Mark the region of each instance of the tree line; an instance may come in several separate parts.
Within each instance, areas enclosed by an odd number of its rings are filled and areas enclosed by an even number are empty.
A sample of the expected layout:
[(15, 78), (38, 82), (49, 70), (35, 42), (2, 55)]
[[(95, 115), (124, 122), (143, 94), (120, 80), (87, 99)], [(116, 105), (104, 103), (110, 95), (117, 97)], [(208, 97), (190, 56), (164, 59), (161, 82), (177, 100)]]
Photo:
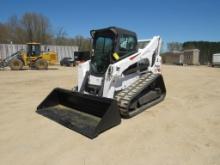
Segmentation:
[[(54, 33), (54, 28), (51, 24), (49, 19), (45, 16), (39, 13), (27, 12), (20, 17), (14, 16), (10, 17), (6, 22), (0, 22), (0, 43), (7, 44), (5, 43), (24, 44), (30, 42), (39, 42), (46, 45), (75, 45), (79, 47), (79, 50), (91, 50), (91, 39), (78, 35), (74, 37), (69, 37), (64, 28), (60, 28)], [(167, 44), (167, 50), (171, 52), (174, 51), (181, 51), (187, 49), (200, 49), (200, 63), (203, 64), (210, 63), (212, 60), (212, 54), (220, 52), (220, 42), (196, 41), (188, 41), (183, 43), (177, 42), (171, 42)]]
[(54, 28), (51, 24), (49, 19), (45, 16), (41, 14), (37, 13), (27, 12), (20, 17), (14, 16), (10, 17), (6, 22), (0, 22), (0, 43), (4, 44), (9, 43), (20, 44), (24, 44), (28, 42), (40, 42), (41, 44), (60, 45), (75, 45), (79, 47), (79, 50), (90, 50), (91, 48), (91, 43), (90, 39), (79, 35), (74, 37), (69, 37), (63, 28), (59, 28), (58, 32), (54, 32)]

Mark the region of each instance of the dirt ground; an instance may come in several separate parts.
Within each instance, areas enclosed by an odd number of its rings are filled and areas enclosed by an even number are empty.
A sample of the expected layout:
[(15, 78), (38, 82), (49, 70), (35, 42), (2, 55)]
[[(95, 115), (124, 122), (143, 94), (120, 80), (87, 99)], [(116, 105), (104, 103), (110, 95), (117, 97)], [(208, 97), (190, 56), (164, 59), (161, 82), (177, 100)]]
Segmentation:
[(144, 165), (148, 164), (153, 165), (220, 165), (220, 68), (210, 68), (203, 66), (191, 67), (187, 66), (183, 67), (179, 66), (163, 66), (164, 77), (167, 89), (167, 95), (164, 101), (135, 117), (128, 120), (123, 120), (120, 125), (102, 134), (95, 139), (91, 140), (52, 121), (34, 112), (41, 101), (46, 97), (53, 88), (58, 87), (69, 89), (73, 87), (76, 82), (76, 68), (56, 67), (46, 71), (27, 70), (19, 71), (12, 71), (6, 70), (0, 71), (0, 164), (5, 165), (46, 165), (50, 164), (57, 165), (63, 164), (90, 165), (126, 165), (131, 164)]

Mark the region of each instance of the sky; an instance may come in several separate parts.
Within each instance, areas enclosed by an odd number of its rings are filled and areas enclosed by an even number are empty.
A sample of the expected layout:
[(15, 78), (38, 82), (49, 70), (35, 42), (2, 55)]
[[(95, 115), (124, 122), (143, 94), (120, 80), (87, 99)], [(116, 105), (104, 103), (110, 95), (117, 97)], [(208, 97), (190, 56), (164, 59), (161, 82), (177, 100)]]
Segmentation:
[(35, 12), (40, 13), (49, 18), (51, 24), (55, 33), (59, 28), (63, 28), (70, 38), (79, 34), (85, 37), (90, 37), (89, 30), (112, 26), (116, 26), (128, 29), (137, 33), (139, 39), (145, 39), (153, 37), (155, 35), (160, 35), (165, 42), (170, 42), (199, 41), (203, 40), (210, 41), (220, 41), (220, 0), (142, 0), (71, 0), (11, 0), (0, 0), (0, 22), (6, 22), (10, 16), (14, 15), (21, 16), (26, 12)]

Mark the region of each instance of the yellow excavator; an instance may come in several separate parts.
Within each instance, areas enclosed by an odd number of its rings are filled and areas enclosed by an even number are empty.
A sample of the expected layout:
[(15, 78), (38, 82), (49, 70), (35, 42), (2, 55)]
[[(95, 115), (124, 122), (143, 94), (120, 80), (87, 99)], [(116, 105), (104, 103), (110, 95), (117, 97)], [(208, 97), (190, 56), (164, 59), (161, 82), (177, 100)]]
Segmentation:
[(57, 63), (58, 61), (58, 57), (56, 52), (49, 51), (45, 52), (42, 52), (41, 49), (41, 45), (40, 43), (32, 42), (31, 43), (27, 43), (27, 49), (26, 51), (22, 50), (18, 51), (7, 57), (1, 61), (0, 62), (0, 68), (3, 68), (8, 66), (12, 69), (10, 70), (19, 70), (23, 69), (23, 66), (29, 66), (30, 68), (42, 70), (48, 69), (48, 65), (53, 65)]

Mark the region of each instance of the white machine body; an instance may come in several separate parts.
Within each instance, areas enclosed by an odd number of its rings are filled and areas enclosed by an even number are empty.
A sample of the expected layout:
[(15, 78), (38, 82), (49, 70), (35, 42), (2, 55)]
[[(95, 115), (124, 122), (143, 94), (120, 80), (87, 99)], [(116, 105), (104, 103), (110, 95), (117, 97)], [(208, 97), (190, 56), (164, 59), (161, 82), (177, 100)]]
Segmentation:
[[(104, 78), (102, 77), (98, 77), (91, 75), (90, 74), (88, 83), (92, 85), (96, 85), (100, 86), (103, 82), (104, 83), (104, 87), (102, 97), (113, 98), (114, 98), (115, 91), (116, 92), (122, 90), (126, 88), (132, 84), (140, 77), (143, 72), (140, 71), (138, 71), (132, 74), (126, 75), (123, 74), (123, 70), (124, 71), (130, 66), (131, 66), (136, 63), (140, 64), (145, 61), (148, 60), (148, 69), (144, 71), (145, 72), (160, 73), (161, 71), (161, 61), (160, 52), (161, 44), (162, 42), (160, 36), (156, 36), (149, 40), (139, 40), (138, 43), (140, 43), (145, 46), (141, 48), (139, 48), (138, 52), (113, 64), (110, 64), (105, 74)], [(83, 83), (83, 81), (86, 76), (86, 72), (90, 70), (90, 60), (78, 65), (78, 92), (82, 92), (80, 90)], [(83, 93), (88, 94), (90, 94), (84, 91), (83, 92)]]

